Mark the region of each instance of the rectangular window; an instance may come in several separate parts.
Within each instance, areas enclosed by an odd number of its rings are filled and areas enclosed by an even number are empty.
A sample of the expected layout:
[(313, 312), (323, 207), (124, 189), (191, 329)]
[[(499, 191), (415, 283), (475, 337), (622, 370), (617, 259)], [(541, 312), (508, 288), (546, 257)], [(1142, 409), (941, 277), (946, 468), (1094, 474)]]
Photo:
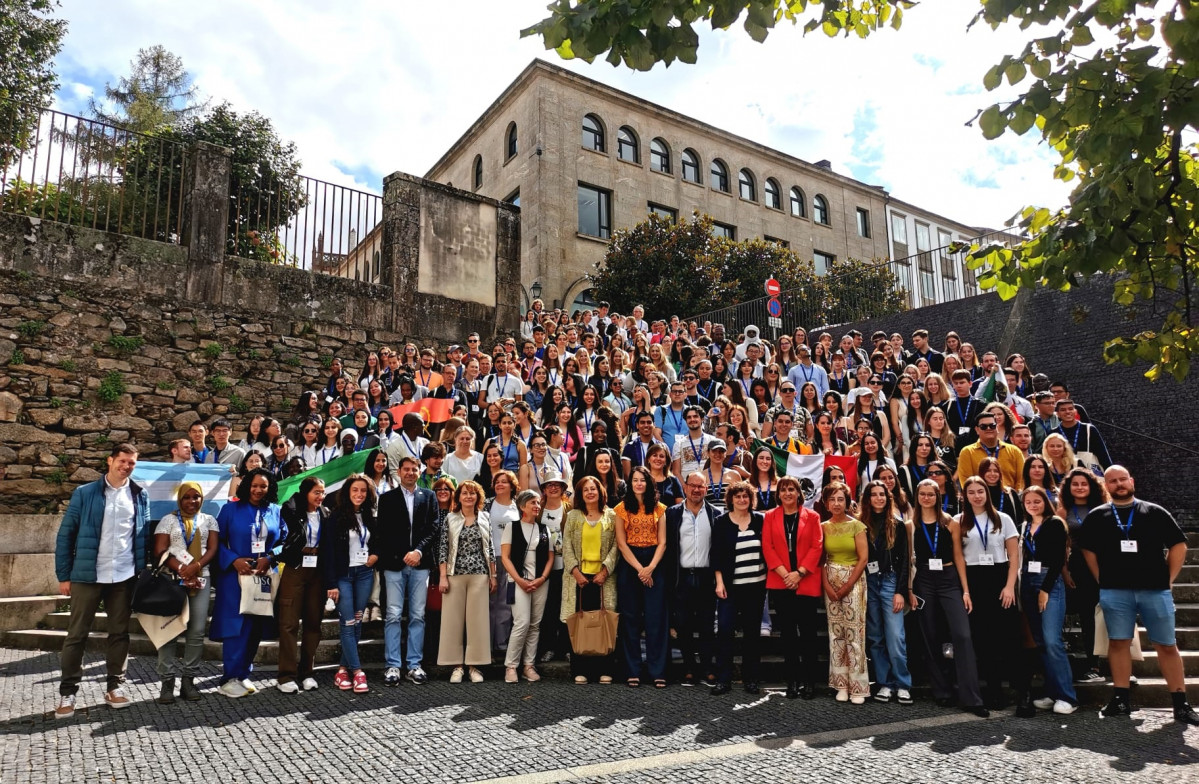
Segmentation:
[(678, 211), (672, 208), (652, 203), (648, 203), (648, 213), (661, 217), (673, 223), (677, 223)]
[(906, 217), (897, 213), (891, 213), (891, 231), (894, 255), (895, 259), (906, 258), (909, 254)]
[(790, 243), (786, 240), (766, 235), (763, 238), (766, 242), (775, 244), (783, 248), (790, 248)]
[(827, 274), (832, 268), (835, 262), (835, 256), (819, 251), (813, 251), (813, 257), (815, 272), (819, 275)]
[(906, 259), (897, 261), (893, 264), (893, 270), (896, 276), (896, 290), (902, 292), (906, 304), (911, 306), (913, 289), (912, 287), (911, 266), (909, 262)]
[(579, 233), (603, 239), (611, 239), (611, 192), (581, 183), (578, 184), (578, 207)]
[(858, 235), (863, 238), (867, 238), (871, 237), (869, 211), (863, 208), (857, 208), (856, 210)]
[(713, 233), (715, 236), (724, 237), (731, 240), (736, 240), (736, 230), (735, 226), (730, 225), (717, 222), (713, 222)]
[(939, 258), (944, 296), (946, 302), (958, 299), (960, 295), (958, 288), (956, 267), (958, 262), (957, 254), (952, 253), (949, 246), (952, 242), (952, 235), (948, 232), (938, 229), (937, 235), (938, 239), (938, 246), (937, 251)]
[(916, 221), (915, 228), (920, 284), (920, 292), (923, 306), (936, 303), (936, 281), (931, 250), (931, 237), (930, 226)]
[(518, 188), (506, 197), (503, 201), (518, 207), (520, 206), (520, 192), (519, 188)]

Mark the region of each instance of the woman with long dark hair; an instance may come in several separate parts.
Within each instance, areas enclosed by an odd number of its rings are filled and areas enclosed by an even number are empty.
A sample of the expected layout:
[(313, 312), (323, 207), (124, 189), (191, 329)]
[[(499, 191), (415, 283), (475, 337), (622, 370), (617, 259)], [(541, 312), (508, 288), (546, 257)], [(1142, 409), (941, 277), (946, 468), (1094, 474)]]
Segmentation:
[(823, 487), (821, 500), (831, 516), (822, 523), (825, 560), (822, 577), (828, 627), (830, 655), (829, 686), (836, 690), (836, 701), (862, 705), (870, 694), (865, 645), (866, 587), (864, 577), (868, 556), (867, 527), (850, 515), (852, 500), (848, 486), (842, 483), (831, 483)]
[(755, 695), (759, 693), (760, 636), (758, 632), (762, 607), (766, 597), (767, 566), (763, 550), (763, 514), (754, 510), (754, 490), (748, 482), (736, 481), (727, 490), (727, 510), (712, 523), (711, 542), (711, 561), (714, 572), (718, 611), (716, 671), (717, 682), (711, 694), (717, 695), (729, 692), (732, 675), (734, 633), (739, 630), (742, 636), (742, 679), (745, 692)]
[(906, 607), (910, 570), (908, 529), (896, 511), (892, 498), (884, 482), (873, 480), (864, 486), (860, 496), (861, 519), (867, 528), (868, 557), (867, 568), (866, 634), (870, 656), (875, 668), (875, 679), (879, 687), (873, 698), (880, 702), (889, 702), (894, 696), (900, 704), (912, 704), (912, 678), (908, 667), (904, 615)]
[(352, 474), (343, 483), (337, 494), (328, 530), (321, 538), (319, 553), (328, 598), (336, 602), (341, 642), (341, 663), (333, 681), (340, 690), (361, 693), (369, 691), (365, 673), (361, 667), (358, 646), (361, 636), (362, 619), (374, 584), (374, 567), (379, 555), (371, 551), (371, 531), (375, 524), (376, 493), (370, 480), (362, 474)]
[(639, 687), (642, 673), (641, 636), (644, 629), (646, 640), (645, 669), (656, 688), (664, 688), (669, 654), (667, 596), (664, 575), (657, 573), (666, 550), (665, 506), (658, 502), (658, 492), (648, 469), (640, 465), (632, 470), (625, 497), (615, 508), (616, 526), (616, 543), (623, 558), (617, 573), (618, 602), (622, 632), (620, 636), (627, 686)]
[(288, 531), (279, 561), (286, 566), (280, 579), (277, 606), (279, 625), (279, 665), (278, 690), (284, 693), (295, 694), (302, 688), (306, 691), (315, 690), (318, 684), (313, 676), (315, 653), (321, 639), (321, 626), (326, 599), (326, 591), (319, 562), (319, 548), (322, 531), (328, 531), (331, 520), (330, 512), (324, 506), (325, 484), (319, 477), (311, 476), (302, 480), (296, 493), (282, 507), (282, 516)]
[[(968, 616), (973, 608), (962, 547), (960, 525), (943, 511), (941, 491), (931, 478), (917, 484), (913, 525), (915, 532), (913, 536), (915, 571), (909, 601), (917, 612), (934, 696), (939, 704), (946, 707), (954, 703), (952, 683), (943, 667), (942, 645), (953, 642), (953, 662), (956, 672), (958, 702), (964, 709), (981, 717), (990, 716), (981, 696)], [(949, 640), (939, 638), (940, 619), (949, 631)]]
[(1067, 611), (1078, 614), (1082, 636), (1082, 646), (1087, 659), (1087, 672), (1078, 679), (1081, 683), (1096, 683), (1104, 681), (1099, 669), (1098, 657), (1094, 655), (1095, 621), (1095, 609), (1099, 599), (1099, 587), (1084, 559), (1079, 538), (1084, 518), (1093, 509), (1111, 501), (1101, 481), (1088, 468), (1076, 467), (1066, 474), (1061, 485), (1056, 512), (1057, 516), (1065, 520), (1070, 533), (1070, 550), (1066, 568), (1062, 576), (1066, 586)]
[[(935, 483), (938, 489), (942, 511), (949, 516), (956, 516), (960, 511), (959, 499), (957, 493), (956, 486), (953, 480), (953, 474), (946, 463), (938, 460), (929, 465), (927, 478)], [(914, 502), (913, 509), (917, 508)]]
[(660, 443), (655, 442), (647, 449), (645, 457), (645, 466), (649, 469), (651, 480), (655, 486), (660, 502), (669, 507), (678, 503), (685, 497), (679, 478), (673, 475), (671, 465), (670, 454), (666, 447)]
[(220, 548), (215, 579), (216, 599), (208, 638), (222, 643), (223, 669), (219, 691), (229, 698), (239, 698), (256, 691), (249, 678), (260, 641), (275, 630), (274, 618), (256, 615), (243, 615), (240, 609), (242, 590), (239, 578), (252, 575), (265, 576), (272, 571), (287, 533), (277, 501), (277, 484), (270, 472), (258, 467), (249, 471), (242, 480), (241, 493), (244, 498), (224, 504), (217, 518)]

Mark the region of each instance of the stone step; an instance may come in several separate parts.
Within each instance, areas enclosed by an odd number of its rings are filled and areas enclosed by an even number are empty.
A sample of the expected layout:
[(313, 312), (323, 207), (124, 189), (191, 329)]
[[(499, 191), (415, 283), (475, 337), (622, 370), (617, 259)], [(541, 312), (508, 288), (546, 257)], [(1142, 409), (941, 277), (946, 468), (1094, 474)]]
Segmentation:
[[(37, 626), (41, 628), (65, 631), (68, 627), (70, 616), (70, 612), (54, 612), (45, 616)], [(337, 639), (339, 635), (339, 626), (337, 617), (327, 615), (321, 619), (321, 639)], [(373, 621), (364, 625), (364, 632), (372, 637), (382, 637), (383, 629), (383, 623)], [(93, 629), (102, 631), (107, 628), (107, 614), (103, 612), (97, 612), (95, 618)], [(137, 618), (133, 617), (130, 622), (129, 630), (131, 633), (142, 634), (143, 630)]]
[(0, 598), (0, 632), (33, 627), (54, 613), (56, 609), (67, 604), (70, 597), (58, 595), (43, 595), (6, 598)]
[(1193, 561), (1189, 561), (1185, 562), (1176, 581), (1176, 585), (1183, 584), (1192, 584), (1199, 583), (1199, 550), (1188, 550), (1188, 556), (1193, 553), (1197, 558)]
[(1184, 603), (1188, 604), (1199, 603), (1199, 583), (1175, 583), (1172, 590), (1172, 593), (1176, 604), (1180, 604)]
[(1188, 627), (1199, 626), (1199, 603), (1191, 602), (1182, 602), (1176, 599), (1175, 610), (1175, 621), (1177, 626), (1182, 627)]
[[(1158, 664), (1158, 659), (1156, 651), (1151, 649), (1144, 649), (1144, 659), (1140, 661), (1133, 661), (1133, 674), (1139, 678), (1144, 677), (1160, 677), (1161, 673)], [(1180, 654), (1183, 660), (1184, 672), (1184, 677), (1189, 678), (1199, 677), (1199, 651), (1189, 650), (1181, 650)]]
[(1195, 549), (1199, 549), (1199, 531), (1189, 531), (1186, 535), (1188, 548)]
[[(1176, 631), (1177, 644), (1181, 650), (1199, 650), (1199, 627), (1187, 627), (1177, 626)], [(1067, 627), (1063, 630), (1063, 636), (1066, 642), (1076, 651), (1085, 653), (1082, 648), (1082, 631), (1079, 626)], [(1137, 629), (1141, 644), (1144, 650), (1151, 649), (1151, 644), (1147, 632), (1144, 627), (1138, 627)]]

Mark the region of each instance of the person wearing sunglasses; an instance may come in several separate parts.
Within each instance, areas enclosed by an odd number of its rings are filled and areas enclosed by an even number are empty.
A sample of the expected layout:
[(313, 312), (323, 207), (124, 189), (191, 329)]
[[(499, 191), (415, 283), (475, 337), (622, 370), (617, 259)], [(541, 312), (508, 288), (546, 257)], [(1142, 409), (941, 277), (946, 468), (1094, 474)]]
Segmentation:
[[(980, 476), (979, 469), (983, 460), (989, 457), (998, 461), (1004, 485), (1019, 490), (1023, 488), (1023, 455), (1018, 447), (999, 440), (996, 416), (991, 412), (982, 412), (975, 418), (974, 429), (978, 440), (963, 447), (958, 455), (957, 476), (959, 485), (964, 487), (966, 480), (972, 476)], [(1012, 509), (1003, 510), (1010, 513)]]

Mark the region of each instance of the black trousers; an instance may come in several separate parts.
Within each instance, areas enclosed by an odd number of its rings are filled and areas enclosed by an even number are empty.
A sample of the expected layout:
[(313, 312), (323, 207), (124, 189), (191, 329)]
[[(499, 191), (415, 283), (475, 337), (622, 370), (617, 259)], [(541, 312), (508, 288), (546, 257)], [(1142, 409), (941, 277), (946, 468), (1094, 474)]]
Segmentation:
[[(775, 622), (780, 631), (788, 683), (801, 681), (812, 686), (821, 678), (818, 661), (819, 641), (817, 634), (819, 625), (817, 612), (823, 600), (819, 597), (800, 595), (789, 589), (770, 589), (770, 602), (775, 611)], [(759, 602), (759, 617), (761, 611)], [(800, 661), (802, 655), (802, 668)]]
[(682, 656), (682, 672), (700, 678), (705, 678), (713, 672), (713, 631), (716, 613), (715, 579), (713, 569), (680, 569), (678, 583), (672, 597), (673, 624), (677, 634), (677, 643)]
[[(540, 630), (538, 657), (547, 652), (553, 652), (555, 657), (561, 659), (570, 649), (569, 637), (566, 626), (560, 619), (560, 611), (564, 577), (562, 568), (552, 571), (548, 584), (548, 594)], [(573, 578), (566, 578), (571, 585), (575, 585)]]
[[(944, 642), (953, 642), (958, 698), (963, 708), (983, 705), (979, 685), (977, 669), (970, 630), (970, 622), (964, 606), (962, 589), (954, 564), (946, 563), (942, 572), (918, 568), (913, 585), (913, 592), (925, 601), (924, 608), (917, 611), (933, 694), (936, 699), (950, 698), (953, 694), (952, 684), (945, 667), (942, 646)], [(948, 626), (949, 640), (938, 638), (938, 617), (944, 618)]]
[(968, 616), (979, 677), (986, 682), (988, 693), (994, 698), (1000, 694), (1003, 682), (1006, 678), (1013, 688), (1018, 690), (1027, 685), (1027, 674), (1023, 672), (1021, 617), (1020, 610), (1015, 603), (1009, 608), (1003, 608), (999, 596), (1006, 582), (1008, 570), (1008, 563), (989, 565), (967, 566), (967, 577), (974, 609)]
[(1072, 589), (1066, 588), (1067, 612), (1078, 613), (1084, 651), (1086, 655), (1088, 669), (1098, 668), (1099, 658), (1094, 655), (1095, 627), (1095, 609), (1099, 599), (1099, 587), (1086, 564), (1079, 550), (1074, 550), (1067, 565), (1076, 587)]
[(760, 641), (761, 611), (765, 597), (765, 582), (745, 585), (727, 585), (727, 598), (718, 601), (717, 665), (716, 670), (717, 681), (728, 684), (732, 678), (732, 664), (735, 632), (739, 630), (742, 635), (742, 681), (746, 683), (757, 682), (759, 678), (761, 647)]

